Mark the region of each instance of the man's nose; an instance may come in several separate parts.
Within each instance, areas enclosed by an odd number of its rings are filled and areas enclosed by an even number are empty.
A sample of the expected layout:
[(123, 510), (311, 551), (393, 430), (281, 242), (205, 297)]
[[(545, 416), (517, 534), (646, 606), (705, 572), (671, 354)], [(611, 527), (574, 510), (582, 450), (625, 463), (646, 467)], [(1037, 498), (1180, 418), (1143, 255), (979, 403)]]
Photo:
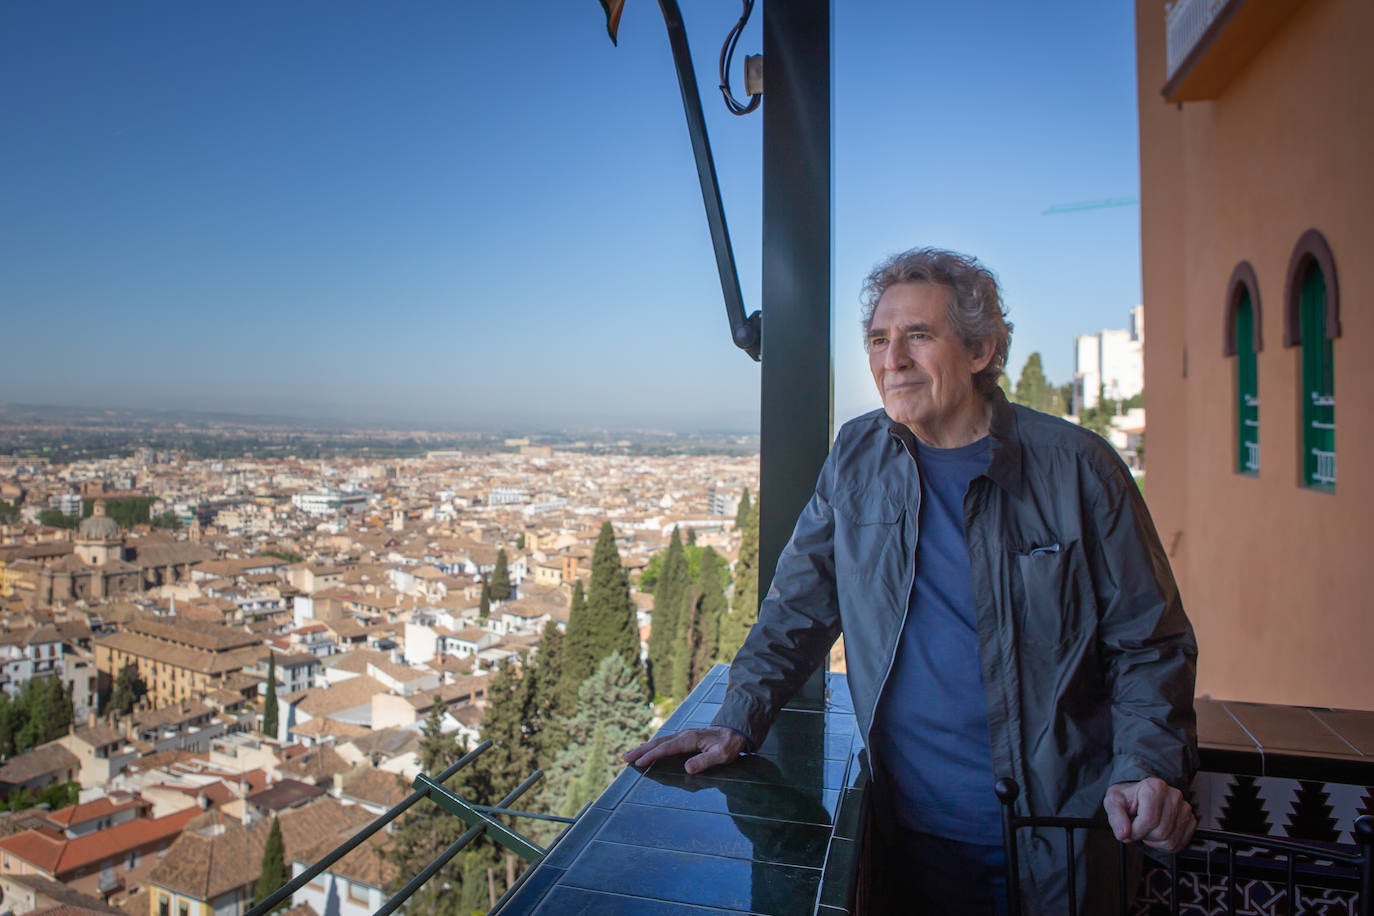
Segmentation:
[(910, 353), (904, 338), (893, 339), (886, 349), (884, 361), (884, 368), (891, 370), (898, 370), (903, 369), (911, 365)]

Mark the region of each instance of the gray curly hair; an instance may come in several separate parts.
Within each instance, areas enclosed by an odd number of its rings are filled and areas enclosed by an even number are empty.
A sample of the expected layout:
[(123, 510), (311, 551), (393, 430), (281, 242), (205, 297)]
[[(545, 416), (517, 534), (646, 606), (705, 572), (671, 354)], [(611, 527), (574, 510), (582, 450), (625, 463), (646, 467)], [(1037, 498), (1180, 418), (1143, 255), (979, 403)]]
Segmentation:
[(974, 382), (978, 391), (985, 396), (993, 393), (1007, 361), (1013, 325), (1008, 321), (996, 276), (974, 257), (947, 250), (927, 247), (914, 249), (894, 255), (876, 267), (865, 280), (861, 293), (862, 317), (865, 345), (879, 299), (888, 288), (899, 283), (922, 282), (944, 286), (952, 292), (946, 318), (962, 343), (971, 350), (980, 343), (991, 340), (994, 345), (993, 355), (987, 366), (975, 375)]

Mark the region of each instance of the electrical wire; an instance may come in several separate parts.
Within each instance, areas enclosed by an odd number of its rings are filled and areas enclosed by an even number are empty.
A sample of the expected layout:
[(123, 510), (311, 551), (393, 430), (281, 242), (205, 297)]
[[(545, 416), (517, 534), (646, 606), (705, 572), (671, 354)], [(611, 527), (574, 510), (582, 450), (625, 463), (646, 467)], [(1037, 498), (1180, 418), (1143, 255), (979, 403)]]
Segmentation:
[(722, 47), (719, 65), (720, 90), (723, 96), (726, 107), (733, 115), (740, 116), (748, 114), (757, 109), (761, 101), (761, 94), (751, 94), (747, 103), (741, 102), (734, 97), (730, 88), (729, 74), (733, 61), (735, 50), (741, 34), (751, 15), (755, 0), (743, 0), (743, 11), (741, 17), (728, 34)]

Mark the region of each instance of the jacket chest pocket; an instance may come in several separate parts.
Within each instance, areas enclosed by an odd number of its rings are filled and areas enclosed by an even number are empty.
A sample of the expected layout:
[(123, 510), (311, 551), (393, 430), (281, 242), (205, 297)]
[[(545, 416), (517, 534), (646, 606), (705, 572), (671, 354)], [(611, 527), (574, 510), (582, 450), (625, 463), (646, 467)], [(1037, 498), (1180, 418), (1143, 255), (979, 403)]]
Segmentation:
[(1078, 642), (1095, 637), (1096, 617), (1086, 562), (1079, 541), (1068, 541), (1019, 550), (1014, 553), (1019, 592), (1012, 592), (1018, 643), (1027, 650), (1054, 650), (1057, 656)]
[(903, 567), (900, 531), (906, 508), (903, 504), (883, 491), (847, 490), (833, 500), (835, 528), (834, 539), (835, 570), (837, 577), (856, 576), (865, 577), (891, 575)]

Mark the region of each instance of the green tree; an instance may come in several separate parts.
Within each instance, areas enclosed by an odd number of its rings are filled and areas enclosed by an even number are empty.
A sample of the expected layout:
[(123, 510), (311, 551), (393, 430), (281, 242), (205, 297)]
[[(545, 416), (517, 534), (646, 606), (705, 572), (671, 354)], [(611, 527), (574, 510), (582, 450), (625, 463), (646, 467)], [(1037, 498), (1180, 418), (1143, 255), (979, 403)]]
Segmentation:
[[(546, 779), (538, 794), (539, 809), (571, 816), (596, 797), (614, 777), (620, 766), (620, 754), (648, 738), (652, 711), (644, 697), (638, 668), (627, 665), (620, 653), (610, 652), (599, 664), (595, 672), (579, 686), (575, 713), (564, 722), (567, 745), (546, 770)], [(601, 751), (596, 750), (599, 732)]]
[(570, 614), (568, 637), (564, 647), (562, 679), (565, 689), (573, 690), (594, 672), (600, 659), (613, 652), (619, 654), (631, 670), (639, 672), (639, 641), (635, 606), (629, 592), (628, 579), (615, 543), (614, 531), (609, 521), (603, 524), (593, 555), (590, 583), (582, 612), (578, 615), (576, 606)]
[(171, 509), (150, 518), (150, 524), (154, 527), (166, 529), (175, 531), (181, 529), (181, 522), (179, 517)]
[(479, 601), (479, 619), (485, 623), (489, 618), (491, 607), (491, 594), (490, 583), (485, 582), (482, 584)]
[(15, 753), (21, 753), (65, 735), (71, 725), (73, 708), (69, 689), (55, 676), (33, 678), (24, 683), (16, 700), (9, 725), (13, 738)]
[(1119, 402), (1105, 397), (1105, 388), (1099, 388), (1098, 404), (1085, 408), (1080, 417), (1080, 425), (1105, 437), (1110, 426), (1111, 419), (1118, 414)]
[(526, 546), (526, 536), (524, 532), (519, 532), (516, 537), (515, 541), (515, 545), (518, 550), (524, 550)]
[(487, 883), (488, 858), (474, 851), (468, 851), (458, 857), (462, 864), (461, 872), (462, 884), (456, 910), (462, 916), (482, 916), (488, 912), (490, 905), (490, 900)]
[(126, 662), (117, 675), (112, 691), (106, 702), (104, 711), (106, 716), (111, 718), (129, 715), (138, 702), (148, 691), (136, 665), (132, 662)]
[(704, 553), (700, 574), (685, 597), (674, 641), (672, 696), (680, 699), (685, 697), (713, 662), (716, 656), (722, 619), (726, 604), (718, 568), (724, 565), (719, 556), (713, 549), (708, 548)]
[(38, 513), (38, 520), (40, 524), (49, 527), (64, 529), (75, 529), (79, 523), (79, 519), (68, 516), (59, 510), (50, 508), (42, 510)]
[(734, 589), (730, 609), (721, 622), (716, 655), (718, 660), (727, 661), (732, 659), (742, 645), (757, 617), (759, 600), (758, 590), (759, 536), (759, 508), (757, 502), (743, 531), (740, 549), (736, 565)]
[(702, 569), (696, 588), (697, 594), (693, 650), (689, 686), (694, 686), (700, 682), (712, 665), (719, 661), (719, 641), (720, 633), (728, 608), (725, 590), (721, 585), (719, 571), (726, 566), (724, 559), (710, 547), (703, 556)]
[(1041, 411), (1049, 410), (1052, 398), (1050, 385), (1044, 374), (1041, 355), (1038, 351), (1030, 354), (1023, 367), (1012, 398), (1017, 403)]
[(537, 759), (541, 765), (552, 760), (556, 753), (566, 745), (566, 738), (561, 729), (561, 719), (573, 711), (575, 696), (563, 694), (560, 689), (562, 678), (562, 650), (565, 638), (556, 621), (550, 620), (545, 626), (534, 662), (538, 676), (534, 686), (534, 709), (538, 717), (540, 726), (535, 743)]
[(649, 675), (652, 694), (665, 697), (670, 695), (673, 682), (673, 663), (675, 644), (678, 637), (679, 623), (690, 583), (687, 561), (679, 530), (675, 526), (654, 590), (654, 610), (649, 642)]
[[(288, 881), (288, 877), (286, 869), (284, 844), (278, 819), (274, 816), (263, 850), (260, 867), (260, 872), (254, 886), (253, 900), (255, 904), (260, 903)], [(290, 897), (279, 902), (270, 912), (283, 910), (290, 906)]]
[(500, 548), (497, 554), (494, 569), (490, 579), (490, 595), (493, 600), (502, 601), (509, 599), (512, 593), (512, 586), (508, 566), (508, 560), (504, 548)]
[(529, 737), (536, 727), (532, 720), (536, 718), (533, 674), (512, 660), (504, 663), (490, 681), (487, 691), (488, 705), (484, 712), (481, 731), (483, 739), (493, 741), (492, 747), (473, 763), (473, 782), (479, 794), (496, 799), (508, 792), (537, 768), (535, 749)]
[(107, 515), (118, 523), (122, 529), (130, 529), (137, 525), (149, 523), (151, 506), (157, 500), (153, 497), (144, 497), (140, 496), (105, 500), (106, 510)]
[(14, 524), (19, 520), (20, 514), (18, 508), (13, 504), (6, 500), (0, 500), (0, 524)]
[[(656, 594), (658, 583), (663, 571), (663, 565), (666, 561), (667, 550), (663, 550), (653, 553), (638, 579), (638, 590), (643, 593)], [(700, 573), (702, 556), (705, 548), (685, 542), (683, 548), (687, 566), (687, 576), (689, 582), (696, 580)], [(722, 566), (722, 588), (728, 587), (730, 580), (729, 569)]]
[(686, 542), (688, 545), (695, 546), (697, 542), (697, 536), (695, 528), (689, 528), (687, 534)]
[(749, 516), (752, 510), (750, 496), (747, 486), (743, 491), (737, 509), (735, 520), (735, 524), (736, 528), (741, 529), (747, 524)]
[[(456, 841), (466, 830), (466, 824), (429, 800), (422, 800), (410, 808), (399, 820), (386, 854), (398, 869), (387, 891), (394, 893)], [(465, 864), (460, 856), (448, 863), (412, 897), (407, 909), (415, 912), (448, 916), (458, 916)], [(420, 753), (421, 771), (434, 777), (461, 756), (462, 750), (455, 736), (443, 731), (444, 704), (438, 694), (421, 730)], [(469, 766), (451, 777), (445, 786), (466, 799), (474, 798), (468, 782)]]
[(22, 716), (17, 704), (11, 700), (6, 691), (0, 690), (0, 757), (7, 758), (15, 754), (17, 733), (22, 726)]
[(305, 558), (300, 554), (293, 551), (279, 548), (275, 549), (262, 551), (260, 555), (280, 559), (289, 564), (294, 564), (302, 562)]
[(267, 674), (267, 680), (262, 721), (262, 734), (275, 740), (278, 736), (278, 703), (276, 685), (276, 676), (275, 653), (269, 650), (269, 662)]

